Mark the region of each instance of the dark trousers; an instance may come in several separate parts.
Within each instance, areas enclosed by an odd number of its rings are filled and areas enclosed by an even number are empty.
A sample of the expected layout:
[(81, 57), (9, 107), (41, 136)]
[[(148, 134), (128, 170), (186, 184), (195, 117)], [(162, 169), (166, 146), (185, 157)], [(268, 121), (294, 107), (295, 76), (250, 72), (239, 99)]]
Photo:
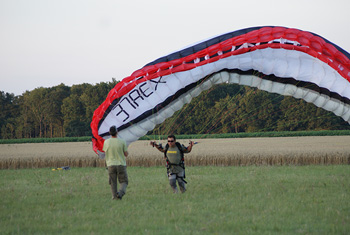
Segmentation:
[[(109, 181), (110, 186), (111, 184), (111, 189), (113, 198), (116, 198), (118, 194), (120, 198), (121, 197), (126, 193), (126, 190), (128, 183), (127, 167), (125, 166), (117, 165), (119, 166), (110, 166), (108, 167)], [(118, 193), (117, 181), (119, 181), (120, 185), (120, 189)]]

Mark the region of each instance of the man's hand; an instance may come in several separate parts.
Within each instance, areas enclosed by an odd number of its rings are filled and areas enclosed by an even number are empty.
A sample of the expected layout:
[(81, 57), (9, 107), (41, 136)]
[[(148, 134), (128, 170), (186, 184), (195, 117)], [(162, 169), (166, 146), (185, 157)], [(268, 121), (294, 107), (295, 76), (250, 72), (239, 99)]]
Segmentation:
[(157, 147), (155, 148), (161, 152), (164, 152), (164, 150), (162, 146), (162, 144), (156, 144), (156, 142), (155, 141), (151, 141), (150, 144), (152, 147)]
[(194, 144), (194, 142), (190, 140), (189, 145), (187, 148), (187, 151), (188, 153), (191, 152), (192, 148)]

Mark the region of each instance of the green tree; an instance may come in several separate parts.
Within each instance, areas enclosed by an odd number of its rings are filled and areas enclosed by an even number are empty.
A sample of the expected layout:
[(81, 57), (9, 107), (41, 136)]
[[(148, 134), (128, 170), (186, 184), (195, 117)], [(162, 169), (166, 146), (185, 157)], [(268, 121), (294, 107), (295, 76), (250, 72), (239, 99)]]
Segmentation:
[(112, 82), (107, 82), (109, 83), (102, 82), (97, 84), (93, 86), (87, 86), (83, 92), (80, 97), (81, 102), (84, 104), (85, 110), (85, 122), (89, 124), (90, 124), (91, 121), (93, 116), (94, 111), (99, 107), (106, 98), (110, 90), (115, 86), (117, 82), (113, 78)]
[(31, 113), (29, 105), (29, 95), (30, 93), (31, 92), (27, 91), (20, 96), (19, 95), (18, 101), (20, 109), (20, 112), (18, 118), (17, 116), (16, 124), (17, 128), (16, 129), (16, 137), (19, 138), (28, 138), (35, 137), (35, 130), (33, 116)]
[(205, 134), (215, 130), (218, 119), (220, 117), (220, 113), (214, 107), (219, 100), (223, 99), (228, 96), (235, 96), (242, 92), (242, 88), (237, 85), (221, 84), (212, 87), (208, 90), (204, 91), (198, 96), (193, 98), (191, 102), (185, 105), (182, 109), (178, 111), (171, 117), (161, 124), (156, 126), (154, 130), (149, 132), (149, 134), (167, 134), (171, 133), (178, 134), (183, 134), (192, 133)]
[(30, 92), (28, 91), (23, 94), (23, 100), (22, 106), (24, 113), (22, 113), (26, 122), (33, 122), (34, 130), (34, 137), (43, 137), (47, 135), (45, 135), (46, 129), (46, 123), (47, 111), (49, 108), (49, 103), (47, 99), (48, 89), (41, 87), (37, 88)]
[(18, 99), (14, 94), (6, 93), (2, 91), (0, 91), (0, 111), (1, 109), (0, 116), (0, 138), (14, 138), (15, 136), (15, 125), (16, 127), (15, 119), (19, 114), (19, 110)]
[(70, 87), (67, 86), (63, 84), (48, 89), (47, 99), (48, 105), (46, 119), (48, 125), (49, 133), (47, 137), (63, 137), (64, 135), (64, 119), (61, 108), (62, 110), (63, 100), (68, 97), (69, 97), (70, 93)]
[(87, 129), (85, 121), (85, 109), (84, 104), (80, 101), (80, 97), (76, 94), (71, 94), (71, 95), (63, 100), (62, 108), (62, 112), (64, 120), (64, 124), (65, 134), (67, 136), (84, 136), (86, 133)]

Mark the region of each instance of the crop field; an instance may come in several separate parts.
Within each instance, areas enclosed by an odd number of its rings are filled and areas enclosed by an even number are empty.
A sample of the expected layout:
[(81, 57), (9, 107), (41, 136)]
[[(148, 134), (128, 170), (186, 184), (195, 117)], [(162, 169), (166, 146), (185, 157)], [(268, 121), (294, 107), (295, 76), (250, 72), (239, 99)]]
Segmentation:
[[(310, 137), (282, 137), (260, 138), (239, 138), (217, 139), (195, 139), (196, 144), (194, 146), (192, 152), (185, 156), (186, 166), (237, 166), (260, 165), (318, 165), (341, 164), (350, 164), (350, 136), (312, 136)], [(0, 144), (0, 169), (13, 169), (34, 168), (57, 167), (65, 166), (76, 167), (104, 167), (105, 163), (92, 151), (92, 146), (91, 142), (71, 142), (67, 143), (39, 143), (17, 144)], [(133, 143), (129, 146), (129, 156), (127, 159), (128, 166), (164, 166), (164, 161), (162, 153), (151, 147), (148, 140), (140, 140)], [(187, 146), (189, 141), (185, 139), (178, 141)], [(165, 145), (165, 139), (159, 142)]]

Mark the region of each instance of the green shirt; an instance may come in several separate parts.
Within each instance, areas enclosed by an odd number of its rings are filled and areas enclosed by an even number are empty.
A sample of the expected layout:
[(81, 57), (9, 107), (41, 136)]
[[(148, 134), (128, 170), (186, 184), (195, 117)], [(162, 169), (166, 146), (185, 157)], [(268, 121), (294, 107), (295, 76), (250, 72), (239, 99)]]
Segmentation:
[(105, 153), (105, 158), (107, 166), (117, 165), (121, 165), (126, 166), (126, 162), (124, 152), (128, 151), (127, 150), (127, 146), (126, 143), (123, 139), (117, 138), (111, 138), (104, 141), (103, 150)]
[[(179, 164), (182, 158), (181, 153), (177, 146), (173, 147), (169, 147), (168, 151), (166, 153), (170, 163), (175, 164)], [(173, 173), (179, 173), (183, 171), (184, 170), (181, 166), (175, 165), (171, 165), (170, 168), (170, 172)]]

